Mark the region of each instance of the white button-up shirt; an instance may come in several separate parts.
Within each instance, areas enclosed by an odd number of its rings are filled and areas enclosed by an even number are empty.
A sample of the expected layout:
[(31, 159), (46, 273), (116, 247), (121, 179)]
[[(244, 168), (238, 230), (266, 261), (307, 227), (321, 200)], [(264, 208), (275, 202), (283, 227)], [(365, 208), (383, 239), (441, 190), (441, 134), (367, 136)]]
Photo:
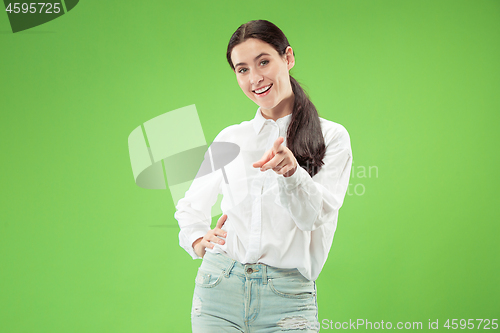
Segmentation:
[(215, 203), (220, 192), (223, 196), (221, 206), (222, 212), (227, 214), (227, 219), (222, 229), (228, 233), (224, 245), (215, 244), (214, 249), (206, 248), (207, 252), (222, 253), (243, 264), (252, 263), (260, 263), (281, 268), (297, 268), (308, 280), (316, 280), (326, 261), (333, 239), (337, 224), (339, 210), (342, 205), (349, 183), (349, 178), (352, 162), (352, 154), (349, 135), (345, 128), (339, 124), (319, 117), (326, 148), (326, 152), (323, 160), (324, 164), (319, 172), (311, 178), (307, 171), (299, 165), (292, 176), (286, 177), (277, 174), (271, 169), (262, 172), (259, 168), (251, 167), (253, 163), (261, 159), (264, 153), (272, 147), (275, 140), (280, 136), (286, 139), (287, 129), (291, 119), (291, 114), (275, 120), (263, 118), (259, 107), (254, 119), (227, 127), (218, 134), (213, 142), (230, 142), (239, 146), (240, 150), (238, 156), (222, 169), (217, 170), (194, 180), (183, 198), (177, 203), (175, 216), (181, 229), (179, 235), (180, 245), (195, 259), (199, 258), (192, 247), (193, 242), (204, 235), (210, 230), (211, 218), (211, 208)]

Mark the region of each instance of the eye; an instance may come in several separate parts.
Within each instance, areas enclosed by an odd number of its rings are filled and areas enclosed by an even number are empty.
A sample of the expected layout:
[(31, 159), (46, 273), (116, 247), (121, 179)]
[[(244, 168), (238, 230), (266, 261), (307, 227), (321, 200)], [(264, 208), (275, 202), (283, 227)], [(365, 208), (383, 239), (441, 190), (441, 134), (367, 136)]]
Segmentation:
[(263, 66), (264, 66), (268, 64), (270, 62), (267, 60), (263, 60), (259, 63)]
[(243, 74), (247, 72), (249, 70), (246, 68), (240, 68), (238, 71), (238, 73)]

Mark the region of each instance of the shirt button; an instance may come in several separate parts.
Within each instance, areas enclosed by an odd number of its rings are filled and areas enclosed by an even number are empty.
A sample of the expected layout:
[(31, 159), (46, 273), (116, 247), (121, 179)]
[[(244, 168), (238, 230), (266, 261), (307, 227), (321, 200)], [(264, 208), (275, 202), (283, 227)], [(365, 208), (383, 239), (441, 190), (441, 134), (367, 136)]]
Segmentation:
[(248, 269), (247, 267), (247, 273), (249, 274), (253, 273), (253, 269), (249, 267)]

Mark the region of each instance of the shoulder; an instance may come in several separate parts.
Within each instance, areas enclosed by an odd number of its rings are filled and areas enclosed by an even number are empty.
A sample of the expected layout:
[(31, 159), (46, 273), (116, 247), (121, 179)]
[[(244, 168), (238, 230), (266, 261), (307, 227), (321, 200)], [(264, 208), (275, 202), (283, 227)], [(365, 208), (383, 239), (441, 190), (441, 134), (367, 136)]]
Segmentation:
[(342, 125), (338, 123), (319, 117), (322, 131), (325, 140), (325, 144), (328, 146), (332, 144), (339, 144), (346, 147), (350, 147), (350, 137), (348, 132), (346, 128)]

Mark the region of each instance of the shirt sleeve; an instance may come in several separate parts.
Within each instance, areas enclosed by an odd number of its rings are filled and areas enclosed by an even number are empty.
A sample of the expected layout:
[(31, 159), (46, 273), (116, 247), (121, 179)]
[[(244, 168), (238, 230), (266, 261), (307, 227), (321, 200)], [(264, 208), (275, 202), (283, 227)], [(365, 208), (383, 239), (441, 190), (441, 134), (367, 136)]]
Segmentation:
[(326, 152), (323, 160), (324, 164), (319, 172), (311, 178), (308, 172), (303, 167), (298, 167), (293, 176), (285, 177), (281, 175), (278, 178), (280, 202), (283, 207), (287, 209), (298, 228), (304, 231), (311, 231), (316, 229), (325, 223), (332, 221), (342, 205), (349, 183), (349, 179), (352, 162), (352, 154), (349, 135), (347, 131), (343, 126), (339, 125), (341, 129), (326, 143)]
[[(192, 245), (195, 240), (204, 236), (210, 230), (211, 220), (211, 209), (217, 200), (217, 196), (221, 192), (222, 170), (216, 170), (216, 171), (194, 179), (184, 197), (178, 201), (174, 216), (180, 226), (179, 241), (180, 246), (186, 250), (194, 259), (201, 259), (194, 251)], [(211, 157), (207, 150), (205, 157), (205, 161)]]

